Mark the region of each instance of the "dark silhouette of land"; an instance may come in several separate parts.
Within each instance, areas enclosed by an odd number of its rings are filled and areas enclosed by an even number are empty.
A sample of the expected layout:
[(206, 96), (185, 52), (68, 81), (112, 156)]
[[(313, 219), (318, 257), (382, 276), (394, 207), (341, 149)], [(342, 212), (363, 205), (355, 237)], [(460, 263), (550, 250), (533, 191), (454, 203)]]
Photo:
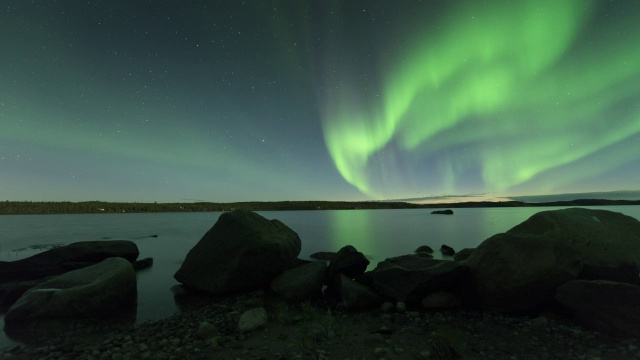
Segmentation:
[(242, 202), (224, 203), (204, 202), (182, 203), (135, 203), (90, 201), (84, 202), (44, 202), (22, 201), (0, 201), (0, 215), (25, 214), (75, 214), (98, 213), (136, 213), (177, 212), (208, 212), (229, 211), (242, 209), (256, 211), (316, 210), (340, 210), (373, 209), (467, 208), (502, 207), (543, 207), (556, 206), (560, 207), (583, 206), (640, 205), (640, 200), (577, 199), (579, 200), (531, 203), (517, 201), (490, 202), (486, 201), (449, 203), (427, 204), (418, 204), (406, 202), (365, 201), (361, 202), (321, 201), (287, 201), (265, 202)]

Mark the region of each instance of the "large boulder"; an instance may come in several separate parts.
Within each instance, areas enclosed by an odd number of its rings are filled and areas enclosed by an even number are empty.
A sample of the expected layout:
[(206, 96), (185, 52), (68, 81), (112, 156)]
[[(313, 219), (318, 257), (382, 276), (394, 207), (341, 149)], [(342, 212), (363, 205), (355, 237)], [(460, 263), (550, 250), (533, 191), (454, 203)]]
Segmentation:
[(384, 298), (374, 292), (371, 288), (352, 279), (341, 273), (335, 280), (337, 290), (340, 298), (346, 309), (366, 309), (377, 308), (384, 302)]
[(182, 265), (174, 276), (177, 281), (195, 289), (217, 294), (243, 291), (266, 287), (295, 260), (301, 249), (301, 240), (295, 232), (278, 220), (269, 220), (253, 212), (240, 210), (222, 214), (214, 225), (188, 253)]
[(286, 271), (276, 277), (271, 283), (271, 288), (273, 292), (285, 299), (299, 301), (321, 296), (323, 283), (326, 275), (327, 266), (324, 261), (313, 261)]
[(502, 311), (519, 311), (531, 309), (547, 303), (553, 300), (556, 287), (576, 278), (582, 269), (582, 263), (578, 254), (569, 243), (546, 236), (503, 233), (492, 236), (479, 245), (470, 255), (465, 262), (471, 272), (473, 287), (480, 305), (487, 308)]
[(616, 265), (622, 263), (633, 263), (640, 267), (640, 221), (632, 217), (617, 212), (579, 208), (538, 212), (522, 223), (507, 231), (510, 234), (538, 234), (556, 238), (569, 243), (578, 251), (584, 263), (606, 265)]
[(53, 275), (61, 274), (70, 270), (74, 264), (83, 263), (86, 265), (97, 263), (111, 257), (121, 257), (131, 262), (135, 261), (139, 255), (139, 251), (137, 246), (134, 242), (126, 240), (110, 240), (108, 241), (87, 241), (72, 243), (68, 245), (48, 250), (24, 259), (10, 262), (0, 262), (0, 283), (19, 281), (31, 280)]
[(94, 265), (77, 270), (71, 271), (35, 286), (22, 295), (8, 310), (5, 317), (5, 324), (10, 325), (20, 323), (27, 323), (38, 320), (73, 318), (84, 318), (107, 317), (130, 307), (135, 304), (136, 294), (136, 279), (133, 267), (129, 261), (119, 257), (112, 257)]
[(400, 257), (389, 258), (379, 263), (375, 269), (371, 271), (373, 289), (378, 293), (404, 302), (418, 302), (429, 293), (440, 290), (456, 289), (467, 273), (466, 266), (454, 261), (430, 259), (414, 255), (405, 255)]
[(327, 278), (325, 283), (330, 285), (339, 274), (343, 274), (352, 279), (364, 273), (370, 262), (363, 253), (359, 252), (352, 245), (348, 245), (341, 248), (330, 261), (327, 272)]
[(624, 283), (608, 281), (601, 281), (575, 280), (566, 283), (557, 289), (556, 299), (571, 311), (576, 319), (584, 324), (596, 330), (616, 336), (640, 338), (640, 286)]

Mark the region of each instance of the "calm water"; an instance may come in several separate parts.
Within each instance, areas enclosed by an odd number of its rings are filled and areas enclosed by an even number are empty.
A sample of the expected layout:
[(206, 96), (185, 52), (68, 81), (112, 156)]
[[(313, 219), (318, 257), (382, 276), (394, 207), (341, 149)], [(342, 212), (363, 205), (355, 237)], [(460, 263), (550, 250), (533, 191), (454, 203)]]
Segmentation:
[[(154, 264), (152, 268), (138, 272), (138, 297), (137, 322), (167, 317), (179, 311), (170, 288), (177, 284), (173, 277), (187, 253), (203, 235), (216, 221), (221, 213), (106, 214), (66, 215), (32, 215), (0, 216), (0, 261), (12, 261), (32, 255), (36, 251), (20, 249), (35, 245), (66, 244), (78, 241), (109, 239), (131, 239), (139, 246), (141, 258), (154, 257)], [(447, 244), (458, 250), (467, 247), (474, 247), (493, 234), (504, 232), (539, 211), (560, 208), (483, 208), (479, 209), (454, 209), (455, 216), (431, 215), (429, 209), (388, 210), (299, 211), (269, 212), (259, 212), (267, 218), (280, 220), (298, 233), (302, 241), (301, 259), (317, 251), (336, 251), (343, 246), (352, 245), (369, 257), (372, 263), (369, 270), (385, 258), (411, 253), (419, 246), (425, 244), (437, 249), (442, 244)], [(640, 206), (613, 206), (609, 207), (589, 207), (619, 212), (640, 219)], [(0, 349), (12, 343), (0, 333)], [(150, 239), (148, 235), (159, 235)]]

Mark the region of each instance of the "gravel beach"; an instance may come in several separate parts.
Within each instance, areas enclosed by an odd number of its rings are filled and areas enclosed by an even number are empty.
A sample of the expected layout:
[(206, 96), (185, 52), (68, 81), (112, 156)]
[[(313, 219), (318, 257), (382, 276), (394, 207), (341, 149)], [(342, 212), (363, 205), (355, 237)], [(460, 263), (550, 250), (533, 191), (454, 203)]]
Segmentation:
[[(371, 311), (349, 312), (336, 308), (331, 310), (327, 304), (306, 302), (299, 304), (288, 303), (259, 291), (234, 297), (207, 299), (183, 308), (181, 313), (168, 318), (138, 325), (77, 323), (22, 345), (2, 350), (0, 358), (7, 359), (203, 359), (483, 359), (564, 359), (617, 360), (640, 359), (640, 342), (636, 339), (619, 339), (585, 329), (557, 314), (549, 312), (525, 316), (508, 316), (492, 312), (458, 311), (430, 311), (392, 306)], [(261, 307), (267, 310), (268, 324), (251, 331), (238, 331), (237, 326), (239, 317), (244, 311)]]

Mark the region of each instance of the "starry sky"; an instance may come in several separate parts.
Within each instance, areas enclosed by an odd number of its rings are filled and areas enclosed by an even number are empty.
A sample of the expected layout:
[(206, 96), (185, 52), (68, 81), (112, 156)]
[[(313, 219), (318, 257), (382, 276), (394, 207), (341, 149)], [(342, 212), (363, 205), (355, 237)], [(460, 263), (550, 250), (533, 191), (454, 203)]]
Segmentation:
[(67, 0), (4, 0), (0, 8), (0, 200), (185, 202), (189, 201), (364, 200), (440, 198), (444, 197), (503, 198), (536, 195), (640, 189), (640, 1), (627, 0), (418, 1), (332, 0), (287, 1)]

